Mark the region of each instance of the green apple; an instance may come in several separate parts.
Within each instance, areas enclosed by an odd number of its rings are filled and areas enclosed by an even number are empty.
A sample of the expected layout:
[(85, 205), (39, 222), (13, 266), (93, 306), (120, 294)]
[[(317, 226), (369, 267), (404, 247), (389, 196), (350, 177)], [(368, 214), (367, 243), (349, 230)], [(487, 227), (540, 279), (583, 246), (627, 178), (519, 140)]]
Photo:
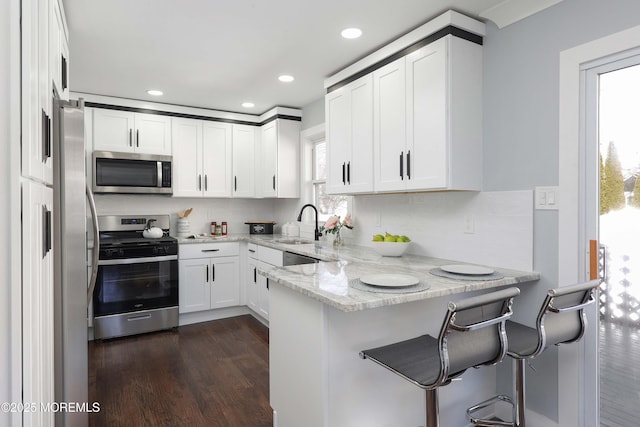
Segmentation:
[(396, 242), (397, 240), (396, 236), (390, 235), (388, 235), (384, 238), (384, 242)]
[(374, 235), (372, 240), (378, 242), (384, 241), (384, 236), (381, 234), (377, 234), (375, 235)]
[(401, 242), (410, 242), (411, 240), (410, 238), (404, 235), (400, 235), (402, 236), (399, 236), (398, 241)]

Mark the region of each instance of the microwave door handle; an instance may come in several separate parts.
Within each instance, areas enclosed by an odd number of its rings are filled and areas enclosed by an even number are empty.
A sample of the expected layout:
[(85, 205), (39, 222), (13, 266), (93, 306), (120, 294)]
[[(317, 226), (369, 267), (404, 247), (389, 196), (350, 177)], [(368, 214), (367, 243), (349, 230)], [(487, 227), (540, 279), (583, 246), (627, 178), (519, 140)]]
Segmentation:
[(161, 161), (157, 161), (157, 187), (162, 187), (163, 174), (162, 171), (162, 163)]

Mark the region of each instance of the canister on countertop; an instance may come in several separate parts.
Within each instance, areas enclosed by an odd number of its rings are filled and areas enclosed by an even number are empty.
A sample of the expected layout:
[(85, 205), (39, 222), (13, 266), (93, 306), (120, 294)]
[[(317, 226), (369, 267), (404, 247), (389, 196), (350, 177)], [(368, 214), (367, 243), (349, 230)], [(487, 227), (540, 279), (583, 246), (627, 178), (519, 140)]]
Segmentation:
[(214, 221), (212, 221), (210, 227), (210, 233), (211, 235), (215, 235), (216, 233), (216, 229), (217, 223)]
[(223, 236), (226, 236), (228, 232), (228, 228), (227, 223), (226, 221), (223, 221), (221, 227), (221, 232)]
[(215, 235), (217, 236), (221, 236), (222, 234), (222, 227), (221, 225), (217, 225), (216, 228)]

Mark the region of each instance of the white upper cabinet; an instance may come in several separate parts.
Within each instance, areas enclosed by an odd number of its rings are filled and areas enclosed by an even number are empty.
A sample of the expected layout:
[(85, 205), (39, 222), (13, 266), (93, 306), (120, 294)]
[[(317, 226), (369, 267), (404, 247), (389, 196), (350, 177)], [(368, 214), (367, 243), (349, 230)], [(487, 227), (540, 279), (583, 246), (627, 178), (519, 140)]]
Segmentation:
[(22, 67), (22, 118), (22, 168), (21, 172), (22, 176), (41, 182), (49, 184), (53, 183), (52, 134), (52, 76), (53, 68), (50, 68), (50, 37), (51, 15), (54, 10), (59, 10), (56, 1), (48, 0), (36, 0), (21, 3), (22, 29), (21, 49)]
[(205, 177), (203, 192), (204, 197), (230, 197), (232, 188), (232, 124), (209, 121), (203, 121), (203, 140), (202, 151), (203, 173)]
[(406, 120), (405, 59), (401, 58), (375, 71), (373, 75), (374, 85), (374, 167), (375, 191), (391, 191), (403, 189), (406, 172), (404, 168), (404, 159), (407, 154), (406, 143)]
[(327, 151), (327, 193), (332, 194), (348, 193), (347, 194), (372, 192), (373, 188), (373, 96), (372, 75), (369, 74), (326, 95), (325, 100)]
[(327, 193), (342, 194), (429, 191), (480, 191), (482, 187), (482, 71), (482, 44), (486, 29), (483, 23), (454, 11), (448, 11), (364, 57), (344, 69), (325, 79), (325, 105), (327, 149)]
[(171, 117), (158, 114), (148, 114), (125, 111), (95, 108), (93, 122), (93, 150), (101, 151), (136, 152), (149, 154), (172, 155), (171, 143)]
[(374, 188), (377, 192), (425, 190), (481, 190), (482, 186), (482, 54), (480, 45), (448, 35), (379, 69), (374, 72)]
[(231, 197), (231, 190), (232, 128), (230, 124), (217, 122), (191, 119), (172, 118), (173, 166), (173, 197)]
[(65, 100), (69, 100), (68, 73), (68, 69), (69, 51), (67, 34), (61, 9), (57, 1), (53, 1), (50, 8), (49, 43), (49, 64), (52, 83), (58, 97)]
[(202, 148), (202, 121), (190, 119), (173, 118), (171, 126), (172, 130), (173, 158), (172, 169), (173, 177), (172, 181), (173, 191), (173, 197), (202, 197), (203, 193), (203, 186), (202, 177), (203, 171)]
[(232, 159), (233, 169), (233, 186), (232, 193), (233, 197), (239, 197), (252, 198), (256, 196), (255, 185), (255, 158), (256, 134), (257, 130), (256, 126), (232, 124), (233, 140)]
[(257, 197), (296, 198), (300, 196), (300, 183), (299, 179), (300, 171), (299, 163), (300, 149), (300, 121), (277, 119), (261, 126), (261, 138), (259, 146), (259, 153), (257, 157), (260, 161), (256, 162), (259, 167), (256, 179)]

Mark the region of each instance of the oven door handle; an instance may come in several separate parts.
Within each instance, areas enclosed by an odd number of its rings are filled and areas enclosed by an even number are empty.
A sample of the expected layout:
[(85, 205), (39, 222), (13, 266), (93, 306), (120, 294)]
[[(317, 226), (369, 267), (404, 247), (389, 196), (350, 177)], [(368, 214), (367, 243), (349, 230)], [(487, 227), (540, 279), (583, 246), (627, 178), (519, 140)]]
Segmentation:
[(136, 258), (119, 259), (105, 260), (100, 260), (97, 264), (101, 266), (108, 265), (114, 265), (131, 264), (146, 263), (159, 262), (176, 260), (178, 259), (177, 255), (171, 255), (167, 256), (146, 257)]
[(88, 286), (87, 295), (87, 305), (91, 304), (92, 299), (96, 283), (97, 275), (98, 271), (100, 238), (97, 212), (94, 197), (88, 182), (86, 184), (86, 195), (91, 214), (93, 232), (92, 269), (91, 275)]

